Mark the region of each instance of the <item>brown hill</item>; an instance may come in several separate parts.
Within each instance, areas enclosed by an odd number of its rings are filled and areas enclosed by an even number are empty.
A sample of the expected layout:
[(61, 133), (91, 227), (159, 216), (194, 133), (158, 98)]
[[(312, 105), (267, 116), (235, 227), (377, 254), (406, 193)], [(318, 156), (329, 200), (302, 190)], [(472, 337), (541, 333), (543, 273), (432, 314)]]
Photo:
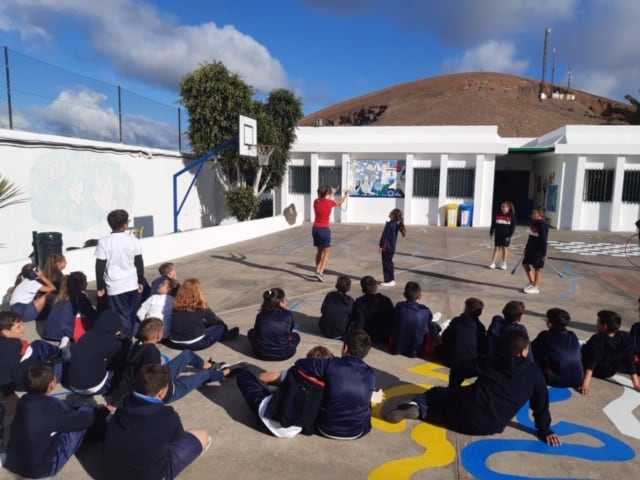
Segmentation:
[[(630, 106), (616, 101), (575, 90), (570, 90), (576, 99), (539, 99), (540, 81), (506, 74), (482, 72), (474, 72), (448, 75), (426, 79), (399, 85), (381, 90), (337, 104), (307, 116), (300, 121), (299, 126), (340, 125), (377, 125), (381, 126), (398, 125), (497, 125), (499, 135), (503, 137), (536, 137), (560, 127), (573, 124), (628, 124), (631, 113)], [(566, 89), (556, 86), (553, 90), (566, 95)], [(546, 84), (545, 92), (550, 96), (551, 86)]]

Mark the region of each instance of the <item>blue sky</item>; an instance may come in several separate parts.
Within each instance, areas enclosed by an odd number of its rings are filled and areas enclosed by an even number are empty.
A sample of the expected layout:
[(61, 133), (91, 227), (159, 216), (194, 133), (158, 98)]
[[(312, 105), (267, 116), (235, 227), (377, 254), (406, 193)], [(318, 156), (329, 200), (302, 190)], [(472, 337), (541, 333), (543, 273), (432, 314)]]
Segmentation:
[(552, 49), (556, 49), (555, 83), (567, 85), (569, 67), (572, 72), (572, 87), (624, 102), (625, 93), (640, 97), (640, 0), (174, 0), (2, 0), (0, 7), (0, 38), (9, 48), (59, 67), (120, 86), (170, 105), (176, 105), (179, 79), (203, 62), (219, 60), (261, 93), (280, 87), (291, 89), (302, 99), (304, 112), (309, 114), (339, 102), (397, 84), (462, 71), (494, 71), (541, 79), (545, 28), (551, 28), (547, 81), (551, 81)]

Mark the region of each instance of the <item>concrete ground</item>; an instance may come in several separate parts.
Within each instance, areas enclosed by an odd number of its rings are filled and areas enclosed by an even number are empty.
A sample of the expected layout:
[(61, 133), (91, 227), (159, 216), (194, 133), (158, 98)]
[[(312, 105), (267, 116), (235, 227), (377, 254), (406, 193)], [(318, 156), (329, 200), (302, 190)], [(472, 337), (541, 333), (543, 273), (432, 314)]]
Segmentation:
[[(233, 379), (202, 388), (174, 404), (186, 428), (206, 428), (214, 439), (211, 449), (186, 470), (180, 478), (245, 479), (416, 479), (632, 478), (640, 467), (636, 454), (640, 449), (639, 394), (626, 386), (628, 375), (611, 380), (593, 380), (590, 397), (565, 389), (551, 389), (553, 427), (565, 443), (560, 447), (547, 447), (527, 430), (530, 420), (524, 409), (499, 436), (477, 437), (461, 435), (418, 421), (405, 421), (394, 426), (381, 420), (381, 413), (429, 386), (447, 384), (447, 369), (423, 360), (393, 356), (379, 348), (373, 348), (366, 360), (376, 371), (378, 386), (384, 388), (387, 400), (373, 411), (373, 430), (358, 441), (335, 441), (316, 436), (299, 436), (293, 439), (275, 439), (262, 431), (243, 401)], [(486, 326), (510, 299), (524, 300), (527, 309), (523, 321), (533, 339), (544, 327), (545, 310), (555, 306), (568, 310), (572, 317), (571, 328), (585, 341), (595, 330), (596, 311), (609, 308), (621, 314), (625, 330), (638, 320), (638, 298), (640, 294), (640, 250), (636, 239), (624, 250), (631, 233), (550, 231), (549, 259), (539, 295), (525, 295), (521, 290), (527, 283), (521, 267), (512, 276), (510, 272), (521, 253), (527, 237), (525, 226), (517, 229), (507, 271), (487, 269), (493, 247), (486, 228), (408, 227), (407, 238), (401, 239), (395, 259), (397, 287), (382, 289), (394, 302), (401, 301), (404, 283), (411, 280), (421, 283), (424, 303), (446, 319), (461, 313), (466, 297), (477, 296), (486, 303), (482, 320)], [(314, 253), (308, 224), (288, 231), (175, 260), (180, 278), (199, 277), (212, 309), (230, 325), (240, 327), (240, 337), (201, 352), (202, 356), (227, 361), (248, 361), (254, 371), (286, 369), (292, 362), (267, 362), (253, 359), (246, 335), (261, 304), (262, 292), (272, 287), (284, 288), (302, 335), (298, 358), (315, 345), (324, 345), (339, 356), (341, 343), (321, 337), (316, 325), (323, 296), (332, 290), (338, 273), (352, 276), (352, 297), (360, 296), (359, 278), (368, 274), (382, 278), (377, 244), (382, 226), (338, 225), (332, 227), (334, 248), (324, 284), (312, 279)], [(66, 479), (101, 478), (99, 448), (83, 448), (58, 477)], [(147, 266), (148, 279), (155, 278), (157, 266)], [(30, 339), (37, 338), (32, 324), (26, 332)], [(7, 472), (0, 471), (0, 478), (7, 478)]]

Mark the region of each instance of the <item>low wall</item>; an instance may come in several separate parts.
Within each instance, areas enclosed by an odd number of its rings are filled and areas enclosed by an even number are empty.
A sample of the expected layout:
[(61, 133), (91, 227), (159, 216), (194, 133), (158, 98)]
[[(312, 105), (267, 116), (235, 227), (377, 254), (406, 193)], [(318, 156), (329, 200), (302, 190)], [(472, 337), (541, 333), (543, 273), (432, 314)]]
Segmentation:
[[(235, 243), (276, 233), (298, 225), (302, 224), (302, 216), (298, 215), (294, 218), (279, 215), (272, 217), (225, 225), (216, 226), (182, 232), (142, 238), (141, 241), (145, 265), (153, 265)], [(89, 281), (95, 281), (95, 247), (90, 247), (63, 252), (68, 262), (66, 273), (73, 271), (81, 271), (85, 273)], [(24, 264), (30, 262), (29, 257), (21, 260), (0, 264), (0, 286), (3, 296), (14, 283), (17, 275)], [(3, 297), (3, 303), (8, 300)]]

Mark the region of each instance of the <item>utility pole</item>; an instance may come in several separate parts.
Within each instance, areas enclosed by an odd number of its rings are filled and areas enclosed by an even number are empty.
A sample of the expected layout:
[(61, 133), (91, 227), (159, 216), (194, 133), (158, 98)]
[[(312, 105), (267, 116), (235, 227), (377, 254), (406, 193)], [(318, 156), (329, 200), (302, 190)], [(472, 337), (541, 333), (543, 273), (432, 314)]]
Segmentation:
[(551, 33), (551, 28), (547, 27), (545, 31), (545, 37), (543, 54), (542, 71), (542, 76), (540, 84), (540, 99), (543, 99), (545, 82), (546, 72), (546, 67), (548, 52), (548, 47), (549, 37)]

